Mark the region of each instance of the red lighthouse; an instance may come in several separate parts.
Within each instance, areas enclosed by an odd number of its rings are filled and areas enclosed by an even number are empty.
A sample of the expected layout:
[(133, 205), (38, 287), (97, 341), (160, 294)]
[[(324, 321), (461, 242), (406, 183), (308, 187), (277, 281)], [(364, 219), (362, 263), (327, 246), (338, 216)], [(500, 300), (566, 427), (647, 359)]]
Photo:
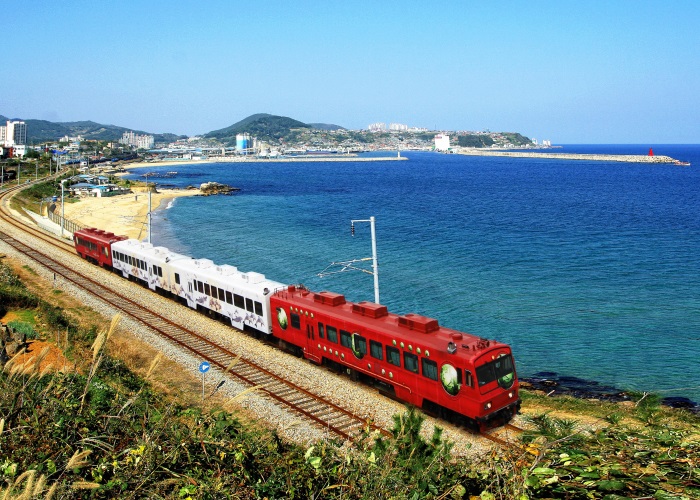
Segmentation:
[(650, 148), (648, 154), (648, 156), (654, 156), (653, 150), (654, 149)]

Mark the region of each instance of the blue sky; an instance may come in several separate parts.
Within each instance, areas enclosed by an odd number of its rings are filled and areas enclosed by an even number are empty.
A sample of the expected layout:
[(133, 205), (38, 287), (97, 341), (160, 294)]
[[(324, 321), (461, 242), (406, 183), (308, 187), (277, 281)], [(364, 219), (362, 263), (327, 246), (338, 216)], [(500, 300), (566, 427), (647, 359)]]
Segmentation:
[(326, 122), (357, 129), (374, 122), (397, 122), (431, 129), (513, 131), (555, 143), (700, 143), (700, 1), (476, 1), (262, 1), (206, 0), (196, 1), (158, 0), (82, 1), (24, 0), (3, 5), (5, 58), (0, 73), (0, 115), (61, 121), (91, 120), (155, 133), (166, 132), (194, 135), (225, 127), (253, 113), (266, 112), (309, 122)]

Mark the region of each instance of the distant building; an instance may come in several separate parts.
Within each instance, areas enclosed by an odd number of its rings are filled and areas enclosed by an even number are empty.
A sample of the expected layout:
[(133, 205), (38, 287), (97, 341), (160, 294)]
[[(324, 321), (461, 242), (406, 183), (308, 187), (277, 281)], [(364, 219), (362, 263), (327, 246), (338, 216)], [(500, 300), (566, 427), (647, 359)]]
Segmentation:
[(3, 152), (3, 156), (6, 152), (9, 156), (16, 156), (21, 157), (25, 155), (26, 151), (26, 136), (27, 134), (26, 123), (22, 121), (8, 120), (5, 126), (0, 126), (0, 146), (2, 146)]
[(253, 147), (251, 136), (246, 133), (241, 134), (236, 134), (236, 152), (246, 152)]
[(154, 147), (154, 137), (151, 135), (145, 135), (137, 134), (132, 131), (128, 131), (123, 133), (122, 139), (120, 141), (121, 144), (129, 145), (134, 147), (138, 149), (150, 149)]
[(391, 123), (389, 126), (389, 130), (392, 131), (406, 131), (408, 130), (408, 126), (403, 124), (395, 123)]
[(435, 149), (439, 151), (446, 151), (450, 149), (450, 136), (445, 134), (437, 134), (434, 139), (435, 145)]
[(377, 122), (379, 123), (373, 123), (368, 126), (368, 130), (372, 132), (380, 132), (386, 130), (386, 124), (382, 122)]

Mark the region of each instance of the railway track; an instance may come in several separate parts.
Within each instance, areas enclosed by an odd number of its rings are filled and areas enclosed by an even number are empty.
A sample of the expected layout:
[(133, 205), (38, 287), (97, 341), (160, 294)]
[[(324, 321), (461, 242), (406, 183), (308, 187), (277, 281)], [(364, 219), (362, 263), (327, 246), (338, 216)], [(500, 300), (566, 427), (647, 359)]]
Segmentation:
[[(45, 250), (39, 250), (37, 244), (29, 245), (0, 230), (0, 240), (75, 286), (96, 297), (196, 356), (221, 369), (248, 387), (255, 387), (259, 393), (272, 400), (279, 406), (311, 420), (329, 432), (344, 439), (351, 439), (367, 427), (389, 436), (386, 431), (345, 409), (275, 374), (256, 363), (218, 345), (193, 331), (183, 327), (150, 310), (128, 297), (110, 289), (52, 256)], [(73, 246), (25, 224), (13, 216), (6, 207), (6, 198), (24, 186), (18, 186), (10, 189), (0, 195), (0, 220), (40, 240), (42, 246), (74, 254)]]
[(483, 431), (479, 433), (480, 436), (505, 448), (516, 449), (522, 448), (521, 444), (510, 438), (512, 438), (513, 433), (518, 436), (524, 432), (524, 430), (510, 423), (508, 423), (501, 427), (487, 431)]

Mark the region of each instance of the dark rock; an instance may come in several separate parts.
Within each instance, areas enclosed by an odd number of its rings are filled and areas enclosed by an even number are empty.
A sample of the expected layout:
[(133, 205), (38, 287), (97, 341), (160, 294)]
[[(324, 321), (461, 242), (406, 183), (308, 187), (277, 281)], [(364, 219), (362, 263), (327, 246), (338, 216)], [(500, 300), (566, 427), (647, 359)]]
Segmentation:
[(206, 196), (220, 194), (229, 194), (235, 191), (239, 191), (241, 189), (234, 187), (214, 182), (209, 182), (201, 184), (200, 189), (203, 196)]

